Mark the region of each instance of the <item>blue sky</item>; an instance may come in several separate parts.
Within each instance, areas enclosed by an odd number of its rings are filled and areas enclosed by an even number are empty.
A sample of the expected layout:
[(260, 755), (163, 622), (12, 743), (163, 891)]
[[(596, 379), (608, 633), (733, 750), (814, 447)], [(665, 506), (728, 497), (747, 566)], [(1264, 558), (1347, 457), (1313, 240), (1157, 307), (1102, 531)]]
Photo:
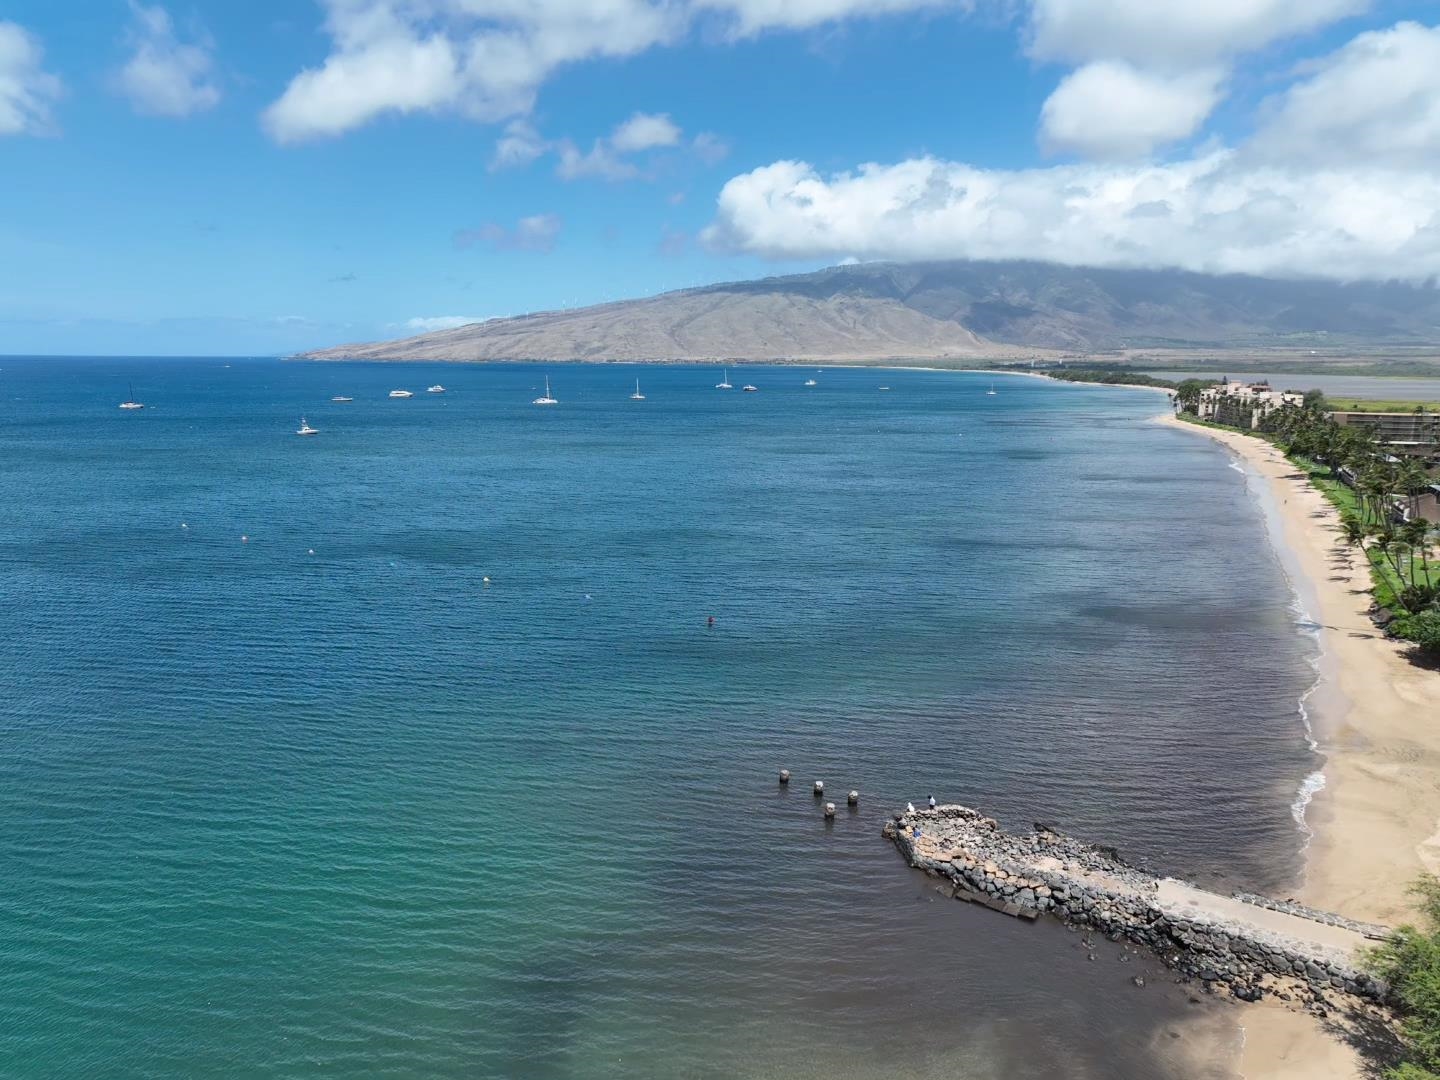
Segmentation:
[(1158, 18), (1152, 0), (280, 0), (167, 2), (10, 0), (0, 4), (0, 353), (267, 353), (412, 333), (452, 317), (480, 318), (617, 299), (706, 282), (812, 268), (852, 258), (1023, 257), (1082, 263), (1345, 277), (1428, 277), (1440, 272), (1440, 38), (1436, 4), (1356, 0), (1182, 0)]

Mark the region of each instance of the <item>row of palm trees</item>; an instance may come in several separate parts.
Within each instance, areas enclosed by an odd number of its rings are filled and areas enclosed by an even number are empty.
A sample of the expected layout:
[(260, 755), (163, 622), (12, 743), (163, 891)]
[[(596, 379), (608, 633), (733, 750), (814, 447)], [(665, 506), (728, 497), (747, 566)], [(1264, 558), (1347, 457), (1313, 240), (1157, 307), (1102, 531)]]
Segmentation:
[(1301, 406), (1287, 404), (1260, 418), (1260, 430), (1272, 435), (1288, 454), (1302, 456), (1326, 465), (1355, 492), (1357, 510), (1342, 513), (1342, 527), (1348, 542), (1362, 549), (1373, 564), (1387, 566), (1394, 575), (1390, 599), (1400, 614), (1411, 615), (1440, 610), (1440, 564), (1432, 575), (1430, 555), (1436, 526), (1419, 514), (1419, 500), (1435, 481), (1420, 459), (1391, 454), (1373, 432), (1363, 427), (1335, 424), (1318, 401)]

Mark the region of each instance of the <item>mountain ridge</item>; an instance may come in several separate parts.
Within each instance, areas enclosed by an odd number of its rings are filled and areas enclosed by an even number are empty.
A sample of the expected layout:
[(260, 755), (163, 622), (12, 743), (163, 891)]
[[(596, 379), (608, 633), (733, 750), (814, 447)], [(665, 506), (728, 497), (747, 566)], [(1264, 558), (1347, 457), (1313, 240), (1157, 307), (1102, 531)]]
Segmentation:
[(577, 309), (529, 313), (391, 341), (342, 345), (301, 354), (310, 359), (448, 360), (741, 361), (1014, 358), (1059, 353), (1093, 353), (1127, 348), (1210, 349), (1283, 344), (1427, 345), (1440, 343), (1440, 291), (1433, 283), (1357, 282), (1201, 274), (1189, 271), (1096, 269), (1026, 261), (961, 261), (858, 264), (799, 274), (709, 285)]

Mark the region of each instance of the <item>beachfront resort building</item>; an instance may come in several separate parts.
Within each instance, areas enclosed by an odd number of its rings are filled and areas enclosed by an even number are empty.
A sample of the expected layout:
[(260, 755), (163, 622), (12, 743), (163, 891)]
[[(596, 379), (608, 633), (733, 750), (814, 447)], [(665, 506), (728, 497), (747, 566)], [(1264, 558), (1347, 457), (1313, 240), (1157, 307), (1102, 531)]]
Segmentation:
[(1284, 405), (1302, 406), (1305, 399), (1303, 393), (1275, 391), (1265, 382), (1251, 383), (1231, 382), (1226, 380), (1215, 386), (1201, 390), (1196, 413), (1200, 419), (1230, 426), (1252, 429), (1258, 428), (1263, 418)]
[(1391, 453), (1419, 457), (1434, 457), (1440, 450), (1440, 413), (1424, 411), (1416, 412), (1374, 412), (1337, 410), (1327, 414), (1338, 425), (1368, 428)]

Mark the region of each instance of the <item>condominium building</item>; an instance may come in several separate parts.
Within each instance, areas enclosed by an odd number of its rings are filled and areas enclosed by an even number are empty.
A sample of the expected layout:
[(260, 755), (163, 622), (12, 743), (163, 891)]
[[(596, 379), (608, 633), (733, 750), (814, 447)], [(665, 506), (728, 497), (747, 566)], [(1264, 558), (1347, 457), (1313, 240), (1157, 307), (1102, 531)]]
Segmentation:
[(1266, 383), (1244, 383), (1227, 381), (1201, 391), (1197, 409), (1199, 418), (1230, 426), (1256, 429), (1268, 414), (1285, 405), (1303, 406), (1304, 398), (1302, 393), (1275, 391)]
[(1364, 427), (1372, 431), (1378, 439), (1395, 452), (1409, 455), (1430, 456), (1440, 452), (1440, 412), (1384, 412), (1334, 411), (1329, 414), (1335, 423), (1344, 426)]

